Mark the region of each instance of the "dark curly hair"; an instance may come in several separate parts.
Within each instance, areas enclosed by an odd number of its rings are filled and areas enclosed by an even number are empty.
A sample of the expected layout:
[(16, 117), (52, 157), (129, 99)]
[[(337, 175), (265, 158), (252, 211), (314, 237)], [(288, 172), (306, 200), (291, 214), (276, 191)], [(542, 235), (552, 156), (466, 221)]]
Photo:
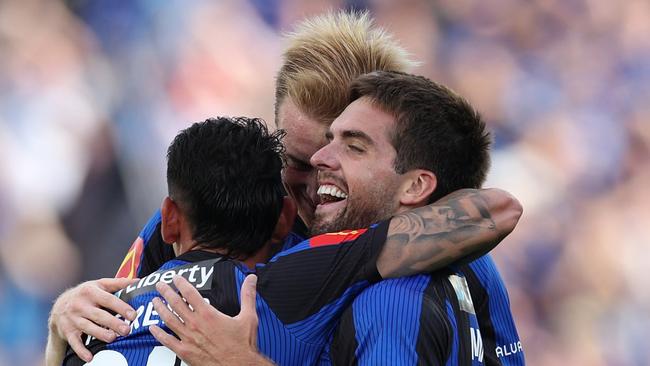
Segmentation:
[(219, 117), (194, 124), (177, 135), (168, 149), (167, 179), (169, 195), (179, 206), (188, 218), (192, 226), (193, 239), (202, 247), (222, 249), (225, 254), (232, 257), (248, 257), (257, 251), (270, 239), (281, 211), (284, 193), (281, 178), (281, 171), (283, 160), (282, 131), (269, 132), (264, 122), (260, 119), (240, 117), (235, 118)]

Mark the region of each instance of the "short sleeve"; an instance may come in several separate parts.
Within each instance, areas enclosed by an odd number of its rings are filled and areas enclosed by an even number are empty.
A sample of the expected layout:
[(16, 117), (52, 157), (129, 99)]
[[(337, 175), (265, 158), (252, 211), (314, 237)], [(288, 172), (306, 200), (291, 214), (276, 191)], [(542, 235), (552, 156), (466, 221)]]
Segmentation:
[(293, 323), (306, 318), (318, 312), (327, 304), (335, 303), (346, 304), (362, 289), (381, 279), (376, 266), (377, 258), (385, 242), (389, 221), (373, 225), (367, 229), (342, 231), (338, 233), (331, 233), (313, 237), (274, 257), (268, 264), (257, 266), (258, 284), (258, 292), (284, 324)]

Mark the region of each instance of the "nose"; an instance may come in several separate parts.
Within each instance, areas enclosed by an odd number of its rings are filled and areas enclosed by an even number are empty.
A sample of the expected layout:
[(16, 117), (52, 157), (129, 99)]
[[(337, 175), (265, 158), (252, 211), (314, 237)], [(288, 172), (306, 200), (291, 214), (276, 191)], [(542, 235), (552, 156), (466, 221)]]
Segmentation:
[(319, 170), (331, 170), (336, 169), (337, 165), (337, 161), (334, 153), (330, 143), (315, 152), (310, 159), (310, 164), (315, 168)]

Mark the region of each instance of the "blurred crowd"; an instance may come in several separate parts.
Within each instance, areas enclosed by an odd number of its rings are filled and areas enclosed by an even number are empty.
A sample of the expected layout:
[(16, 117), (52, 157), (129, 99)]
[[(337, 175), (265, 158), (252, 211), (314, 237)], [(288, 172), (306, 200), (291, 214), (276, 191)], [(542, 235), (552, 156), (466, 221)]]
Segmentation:
[(487, 185), (507, 189), (523, 202), (525, 213), (517, 229), (493, 253), (508, 287), (527, 361), (531, 365), (650, 365), (650, 285), (650, 255), (650, 128), (650, 2), (646, 0), (411, 0), (323, 1), (273, 0), (223, 1), (0, 0), (0, 365), (39, 365), (44, 347), (48, 312), (52, 300), (65, 288), (83, 280), (113, 275), (124, 253), (147, 218), (159, 205), (165, 191), (165, 150), (172, 137), (191, 122), (219, 115), (247, 115), (273, 122), (273, 86), (283, 47), (281, 34), (302, 18), (338, 8), (369, 9), (379, 24), (391, 31), (421, 64), (414, 72), (451, 86), (478, 108), (494, 132), (493, 164)]

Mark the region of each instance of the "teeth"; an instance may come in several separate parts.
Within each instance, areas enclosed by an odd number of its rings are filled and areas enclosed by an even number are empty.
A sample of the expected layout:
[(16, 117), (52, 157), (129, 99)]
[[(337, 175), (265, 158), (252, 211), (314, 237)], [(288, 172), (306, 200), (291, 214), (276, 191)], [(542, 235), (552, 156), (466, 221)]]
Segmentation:
[(341, 198), (347, 198), (347, 194), (342, 191), (337, 187), (333, 185), (323, 185), (318, 188), (317, 194), (322, 195), (326, 195), (324, 194), (330, 195), (334, 197)]

